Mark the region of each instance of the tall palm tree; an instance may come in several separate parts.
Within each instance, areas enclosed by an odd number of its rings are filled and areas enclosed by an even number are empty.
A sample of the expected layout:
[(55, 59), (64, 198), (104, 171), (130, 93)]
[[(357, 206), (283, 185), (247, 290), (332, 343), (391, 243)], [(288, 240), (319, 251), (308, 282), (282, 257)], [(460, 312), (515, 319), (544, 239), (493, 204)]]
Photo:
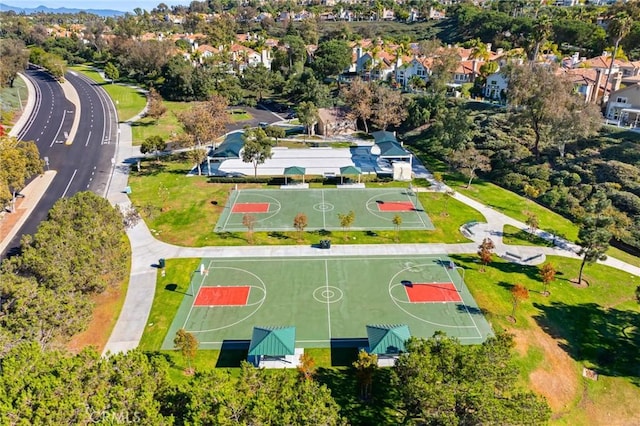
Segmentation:
[(607, 30), (608, 30), (609, 35), (614, 42), (614, 48), (605, 82), (603, 100), (609, 96), (609, 84), (615, 59), (618, 53), (619, 45), (622, 39), (627, 36), (630, 31), (633, 24), (633, 19), (625, 12), (618, 12), (610, 22)]
[(551, 35), (552, 31), (552, 23), (550, 17), (546, 15), (542, 15), (536, 22), (533, 29), (533, 34), (535, 45), (533, 55), (531, 61), (532, 65), (538, 58), (538, 56), (541, 45), (545, 43)]

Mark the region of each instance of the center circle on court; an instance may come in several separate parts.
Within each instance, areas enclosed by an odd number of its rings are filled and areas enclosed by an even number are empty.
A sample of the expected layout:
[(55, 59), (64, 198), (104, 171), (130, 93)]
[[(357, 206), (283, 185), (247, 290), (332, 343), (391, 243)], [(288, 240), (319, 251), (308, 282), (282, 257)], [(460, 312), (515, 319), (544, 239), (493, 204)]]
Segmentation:
[(314, 210), (322, 212), (330, 211), (334, 210), (335, 206), (334, 205), (330, 203), (323, 202), (321, 203), (315, 204), (313, 207)]
[(315, 289), (313, 293), (313, 296), (315, 300), (321, 303), (335, 303), (341, 301), (344, 295), (343, 291), (339, 288), (332, 286), (323, 286)]

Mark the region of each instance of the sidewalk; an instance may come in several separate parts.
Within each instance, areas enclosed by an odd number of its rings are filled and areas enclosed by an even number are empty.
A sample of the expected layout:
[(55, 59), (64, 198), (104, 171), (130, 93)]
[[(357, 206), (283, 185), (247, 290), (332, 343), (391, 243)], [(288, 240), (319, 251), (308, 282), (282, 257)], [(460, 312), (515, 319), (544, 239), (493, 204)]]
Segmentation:
[(56, 175), (56, 171), (46, 171), (41, 175), (32, 180), (20, 193), (22, 197), (17, 198), (14, 212), (4, 212), (0, 213), (0, 253), (3, 253), (11, 241), (16, 235), (50, 185)]

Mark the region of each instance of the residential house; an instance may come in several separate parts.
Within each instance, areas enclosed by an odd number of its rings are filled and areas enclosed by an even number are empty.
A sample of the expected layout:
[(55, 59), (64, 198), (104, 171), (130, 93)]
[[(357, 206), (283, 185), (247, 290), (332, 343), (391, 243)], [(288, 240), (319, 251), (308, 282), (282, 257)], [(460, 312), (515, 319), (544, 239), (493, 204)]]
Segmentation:
[(506, 99), (506, 94), (508, 86), (508, 80), (506, 75), (502, 72), (499, 71), (488, 76), (485, 86), (483, 94), (485, 98), (504, 102)]
[(349, 110), (343, 107), (335, 107), (331, 108), (322, 108), (318, 109), (317, 135), (330, 136), (349, 134), (357, 131), (357, 127), (356, 120), (349, 114)]
[(428, 82), (433, 64), (433, 58), (420, 57), (422, 58), (414, 57), (411, 61), (403, 65), (398, 66), (396, 69), (395, 76), (396, 82), (403, 87), (407, 87), (412, 78), (416, 76), (426, 82)]
[(619, 125), (634, 127), (640, 126), (640, 84), (635, 84), (612, 92), (607, 104), (605, 117), (609, 120), (617, 121)]

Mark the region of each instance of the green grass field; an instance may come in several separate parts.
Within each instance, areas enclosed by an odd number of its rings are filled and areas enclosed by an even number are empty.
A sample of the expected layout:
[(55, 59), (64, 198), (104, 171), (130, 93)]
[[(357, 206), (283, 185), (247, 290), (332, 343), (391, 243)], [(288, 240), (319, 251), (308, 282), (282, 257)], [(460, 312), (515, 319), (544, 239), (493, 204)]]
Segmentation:
[(307, 230), (311, 231), (324, 230), (341, 230), (341, 225), (338, 215), (355, 212), (355, 221), (349, 228), (355, 230), (392, 230), (397, 229), (392, 221), (396, 215), (401, 218), (401, 228), (407, 230), (432, 230), (434, 227), (415, 193), (402, 188), (379, 189), (329, 189), (285, 190), (279, 189), (241, 190), (232, 192), (216, 226), (216, 232), (230, 232), (247, 230), (243, 222), (246, 213), (252, 215), (256, 218), (255, 231), (294, 231), (293, 219), (300, 212), (307, 216), (308, 223)]
[[(197, 247), (217, 245), (247, 245), (247, 232), (214, 233), (213, 229), (218, 221), (226, 203), (233, 184), (208, 183), (205, 177), (186, 177), (190, 164), (175, 160), (156, 164), (154, 160), (143, 161), (141, 173), (132, 169), (129, 180), (132, 191), (130, 197), (156, 238), (172, 244)], [(436, 228), (432, 231), (417, 231), (401, 230), (398, 234), (394, 230), (373, 232), (352, 230), (348, 233), (352, 243), (369, 244), (434, 242), (455, 243), (470, 241), (459, 232), (460, 226), (469, 221), (481, 221), (485, 218), (476, 210), (441, 193), (420, 192), (417, 197)], [(320, 236), (343, 240), (346, 234), (341, 231), (328, 231), (322, 235), (314, 231), (305, 232), (301, 237), (295, 232), (255, 232), (254, 237), (254, 244), (269, 245), (316, 244)], [(247, 188), (267, 188), (267, 185), (241, 185), (241, 189)], [(165, 199), (159, 196), (159, 188), (167, 188), (168, 195)], [(293, 222), (293, 216), (288, 220)]]
[[(429, 338), (436, 330), (442, 330), (466, 343), (480, 343), (492, 332), (455, 268), (448, 270), (449, 258), (445, 256), (323, 257), (312, 258), (222, 259), (203, 259), (201, 263), (207, 272), (203, 275), (196, 269), (190, 272), (191, 279), (188, 289), (165, 286), (181, 303), (162, 345), (162, 349), (173, 349), (173, 339), (178, 329), (183, 328), (195, 334), (202, 349), (219, 349), (224, 342), (250, 339), (253, 326), (296, 326), (296, 347), (328, 347), (338, 341), (342, 344), (353, 342), (354, 347), (366, 339), (366, 324), (407, 324), (414, 336)], [(455, 287), (447, 287), (446, 283), (453, 283)]]
[(28, 93), (26, 83), (18, 76), (14, 81), (14, 87), (4, 87), (0, 89), (0, 105), (1, 121), (7, 131), (11, 128), (12, 124), (16, 121), (28, 99)]
[(107, 83), (95, 69), (85, 65), (69, 66), (69, 70), (81, 73), (85, 75), (101, 85), (109, 95), (115, 104), (119, 121), (122, 122), (126, 121), (143, 111), (146, 104), (146, 96), (135, 88), (119, 84), (115, 84)]

